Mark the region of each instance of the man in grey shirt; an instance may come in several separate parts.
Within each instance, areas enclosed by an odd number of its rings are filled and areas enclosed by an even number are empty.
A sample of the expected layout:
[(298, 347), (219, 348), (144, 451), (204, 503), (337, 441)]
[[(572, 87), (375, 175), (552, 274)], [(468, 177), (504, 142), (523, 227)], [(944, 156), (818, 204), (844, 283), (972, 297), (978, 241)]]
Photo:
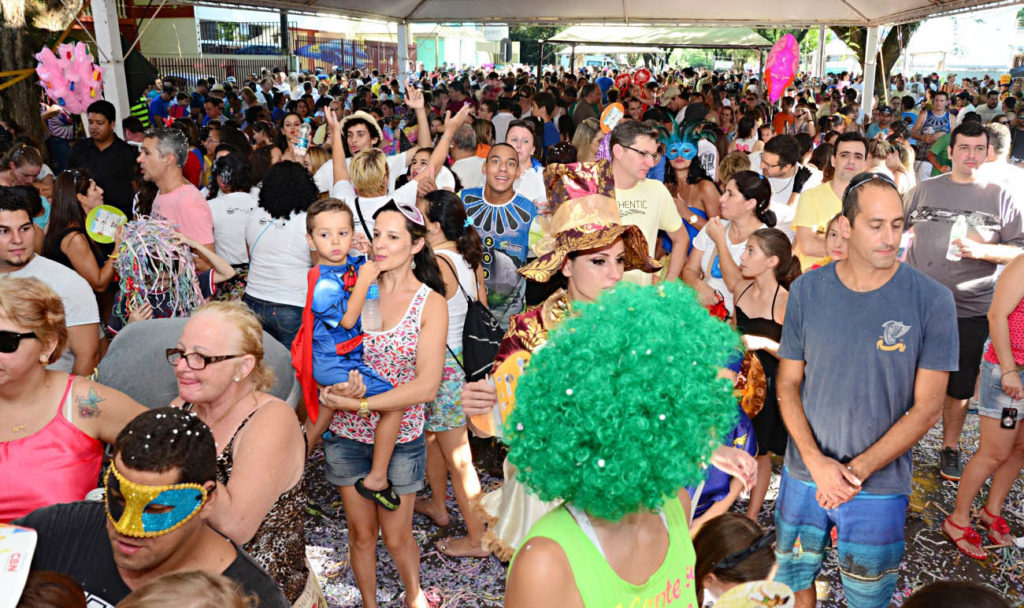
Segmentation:
[(776, 578), (796, 591), (798, 608), (815, 605), (814, 583), (829, 543), (830, 530), (835, 526), (840, 570), (848, 605), (854, 608), (884, 608), (890, 604), (904, 550), (904, 527), (912, 474), (911, 448), (938, 419), (949, 370), (956, 369), (957, 338), (953, 300), (947, 288), (897, 260), (896, 255), (904, 223), (900, 197), (891, 178), (874, 172), (855, 175), (844, 193), (839, 229), (848, 242), (848, 258), (802, 275), (791, 286), (780, 345), (777, 390), (780, 410), (790, 436), (776, 508), (778, 574)]
[[(908, 193), (905, 202), (907, 227), (913, 230), (914, 238), (906, 258), (909, 264), (944, 285), (952, 292), (957, 308), (957, 323), (960, 337), (959, 370), (950, 375), (943, 410), (943, 443), (940, 461), (940, 473), (946, 480), (959, 481), (962, 471), (959, 440), (965, 418), (968, 399), (974, 394), (984, 344), (988, 336), (987, 312), (993, 296), (999, 265), (1007, 263), (1019, 254), (1024, 241), (1020, 201), (996, 181), (982, 181), (975, 175), (988, 156), (989, 136), (984, 127), (976, 121), (966, 121), (951, 133), (949, 152), (952, 168), (950, 173), (923, 181)], [(960, 216), (967, 223), (967, 237), (951, 242), (952, 228)]]

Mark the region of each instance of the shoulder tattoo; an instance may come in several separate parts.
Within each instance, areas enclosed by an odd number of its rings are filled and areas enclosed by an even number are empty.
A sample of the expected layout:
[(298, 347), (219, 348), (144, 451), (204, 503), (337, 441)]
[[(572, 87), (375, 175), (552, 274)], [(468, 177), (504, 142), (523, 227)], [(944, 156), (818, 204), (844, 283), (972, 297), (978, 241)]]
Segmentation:
[(88, 396), (79, 396), (76, 401), (80, 418), (93, 418), (98, 416), (102, 413), (98, 404), (105, 399), (101, 398), (93, 387), (89, 387)]

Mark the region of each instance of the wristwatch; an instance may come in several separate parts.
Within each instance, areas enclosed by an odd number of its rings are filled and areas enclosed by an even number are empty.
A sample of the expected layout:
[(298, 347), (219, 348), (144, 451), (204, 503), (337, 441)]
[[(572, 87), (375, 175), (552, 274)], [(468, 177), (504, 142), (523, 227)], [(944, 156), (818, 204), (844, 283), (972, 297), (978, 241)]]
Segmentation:
[(358, 412), (356, 413), (361, 417), (365, 419), (369, 417), (371, 411), (369, 408), (368, 399), (364, 397), (365, 398), (360, 399)]

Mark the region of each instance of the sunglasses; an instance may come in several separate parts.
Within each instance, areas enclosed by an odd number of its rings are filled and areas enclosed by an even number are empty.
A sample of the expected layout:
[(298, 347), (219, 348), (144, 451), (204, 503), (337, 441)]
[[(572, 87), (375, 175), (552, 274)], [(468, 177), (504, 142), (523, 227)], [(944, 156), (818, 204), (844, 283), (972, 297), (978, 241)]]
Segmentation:
[(889, 186), (895, 190), (899, 190), (893, 179), (882, 173), (870, 172), (865, 172), (854, 177), (848, 185), (843, 195), (843, 203), (845, 208), (846, 202), (854, 191), (865, 184), (872, 182), (879, 181)]
[(5, 330), (0, 330), (0, 353), (12, 353), (18, 350), (22, 339), (38, 338), (34, 332), (21, 333)]
[(420, 226), (425, 226), (425, 222), (422, 214), (418, 208), (412, 205), (395, 203), (399, 211), (410, 221)]

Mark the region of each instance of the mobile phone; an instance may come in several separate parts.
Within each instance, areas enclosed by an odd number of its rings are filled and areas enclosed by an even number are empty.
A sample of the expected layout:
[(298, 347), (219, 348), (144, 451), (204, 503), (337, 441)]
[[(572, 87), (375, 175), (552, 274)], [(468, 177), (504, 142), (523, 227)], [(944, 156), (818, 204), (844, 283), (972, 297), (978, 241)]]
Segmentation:
[(1000, 423), (1001, 428), (1006, 429), (1015, 429), (1018, 413), (1017, 408), (1009, 407), (1004, 407), (1002, 413)]

